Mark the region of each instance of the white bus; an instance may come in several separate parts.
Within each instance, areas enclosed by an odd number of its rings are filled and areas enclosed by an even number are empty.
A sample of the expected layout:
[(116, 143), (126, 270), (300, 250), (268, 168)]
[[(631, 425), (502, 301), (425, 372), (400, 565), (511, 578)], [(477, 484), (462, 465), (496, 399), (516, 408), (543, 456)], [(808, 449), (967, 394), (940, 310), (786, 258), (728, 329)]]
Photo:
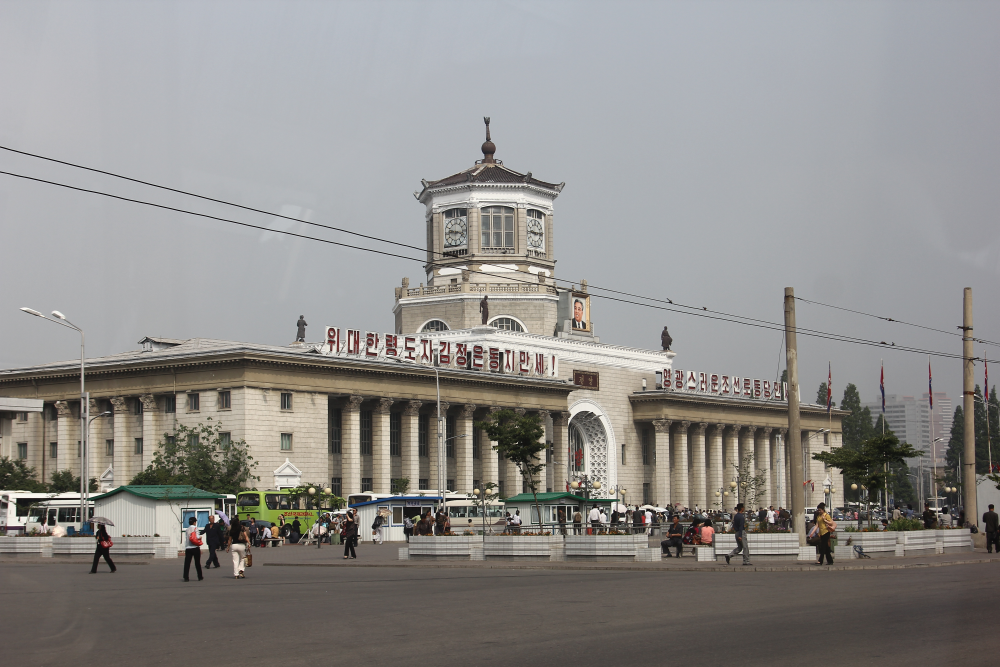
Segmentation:
[[(396, 497), (429, 496), (438, 497), (439, 492), (434, 490), (416, 490), (405, 494), (395, 493), (396, 494), (383, 493), (363, 492), (355, 494), (350, 494), (347, 499), (347, 506), (351, 507), (358, 504), (370, 502), (376, 500), (387, 500)], [(448, 504), (458, 501), (468, 500), (472, 497), (467, 494), (456, 493), (449, 491), (445, 491), (445, 499)]]
[(80, 493), (44, 493), (12, 490), (10, 491), (0, 491), (0, 526), (10, 535), (23, 532), (29, 517), (29, 512), (32, 507), (40, 503), (51, 501), (72, 501), (68, 504), (76, 503), (77, 511), (74, 515), (78, 517), (80, 498)]
[[(46, 517), (46, 530), (50, 530), (57, 523), (64, 528), (74, 526), (79, 523), (80, 507), (79, 493), (75, 498), (61, 498), (43, 501), (31, 506), (24, 528), (26, 534), (41, 530), (41, 518)], [(92, 502), (88, 504), (88, 519), (94, 516), (94, 506)]]

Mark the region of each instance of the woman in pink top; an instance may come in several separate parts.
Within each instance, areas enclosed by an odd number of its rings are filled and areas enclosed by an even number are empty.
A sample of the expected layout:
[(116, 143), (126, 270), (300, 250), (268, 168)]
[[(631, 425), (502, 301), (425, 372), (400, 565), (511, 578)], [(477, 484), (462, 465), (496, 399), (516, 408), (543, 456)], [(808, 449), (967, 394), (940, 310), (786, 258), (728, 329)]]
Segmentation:
[(711, 545), (713, 541), (714, 533), (715, 532), (710, 521), (708, 521), (700, 528), (701, 544), (704, 545)]

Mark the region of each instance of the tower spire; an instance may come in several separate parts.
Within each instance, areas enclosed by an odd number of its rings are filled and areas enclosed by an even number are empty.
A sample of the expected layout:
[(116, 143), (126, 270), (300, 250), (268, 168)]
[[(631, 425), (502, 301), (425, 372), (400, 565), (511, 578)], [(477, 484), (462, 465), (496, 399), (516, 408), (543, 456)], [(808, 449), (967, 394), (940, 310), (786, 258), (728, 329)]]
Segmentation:
[(484, 117), (484, 121), (486, 126), (486, 140), (482, 145), (481, 149), (484, 156), (483, 161), (485, 163), (495, 163), (494, 155), (496, 151), (496, 145), (491, 141), (490, 134), (490, 117)]

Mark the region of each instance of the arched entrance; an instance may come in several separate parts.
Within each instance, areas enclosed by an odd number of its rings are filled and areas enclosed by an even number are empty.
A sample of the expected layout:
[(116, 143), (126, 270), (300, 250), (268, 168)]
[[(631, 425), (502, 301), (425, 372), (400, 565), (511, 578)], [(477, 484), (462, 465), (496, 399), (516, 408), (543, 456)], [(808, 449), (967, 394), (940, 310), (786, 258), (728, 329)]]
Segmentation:
[(592, 497), (609, 497), (609, 487), (617, 483), (617, 479), (614, 452), (616, 448), (613, 429), (603, 409), (593, 401), (583, 399), (571, 406), (568, 430), (569, 450), (568, 470), (570, 479), (584, 474), (593, 481), (600, 481), (602, 489), (592, 492)]

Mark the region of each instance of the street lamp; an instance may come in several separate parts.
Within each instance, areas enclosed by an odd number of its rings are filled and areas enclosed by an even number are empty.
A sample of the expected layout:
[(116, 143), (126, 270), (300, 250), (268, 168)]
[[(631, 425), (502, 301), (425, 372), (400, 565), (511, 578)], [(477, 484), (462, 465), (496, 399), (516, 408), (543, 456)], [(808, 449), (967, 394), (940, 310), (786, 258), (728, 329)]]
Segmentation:
[(89, 468), (88, 439), (85, 433), (87, 426), (86, 422), (89, 411), (89, 398), (85, 391), (85, 335), (83, 330), (71, 322), (59, 311), (51, 311), (52, 318), (47, 317), (39, 311), (23, 306), (20, 310), (29, 314), (77, 331), (81, 334), (80, 389), (81, 471), (81, 492), (80, 529), (81, 533), (85, 522), (84, 517), (86, 513), (89, 496)]
[(584, 492), (584, 509), (587, 511), (586, 505), (589, 503), (591, 490), (600, 490), (602, 486), (601, 481), (591, 480), (587, 474), (581, 474), (579, 479), (575, 480), (570, 483), (570, 487), (574, 490), (582, 489)]

